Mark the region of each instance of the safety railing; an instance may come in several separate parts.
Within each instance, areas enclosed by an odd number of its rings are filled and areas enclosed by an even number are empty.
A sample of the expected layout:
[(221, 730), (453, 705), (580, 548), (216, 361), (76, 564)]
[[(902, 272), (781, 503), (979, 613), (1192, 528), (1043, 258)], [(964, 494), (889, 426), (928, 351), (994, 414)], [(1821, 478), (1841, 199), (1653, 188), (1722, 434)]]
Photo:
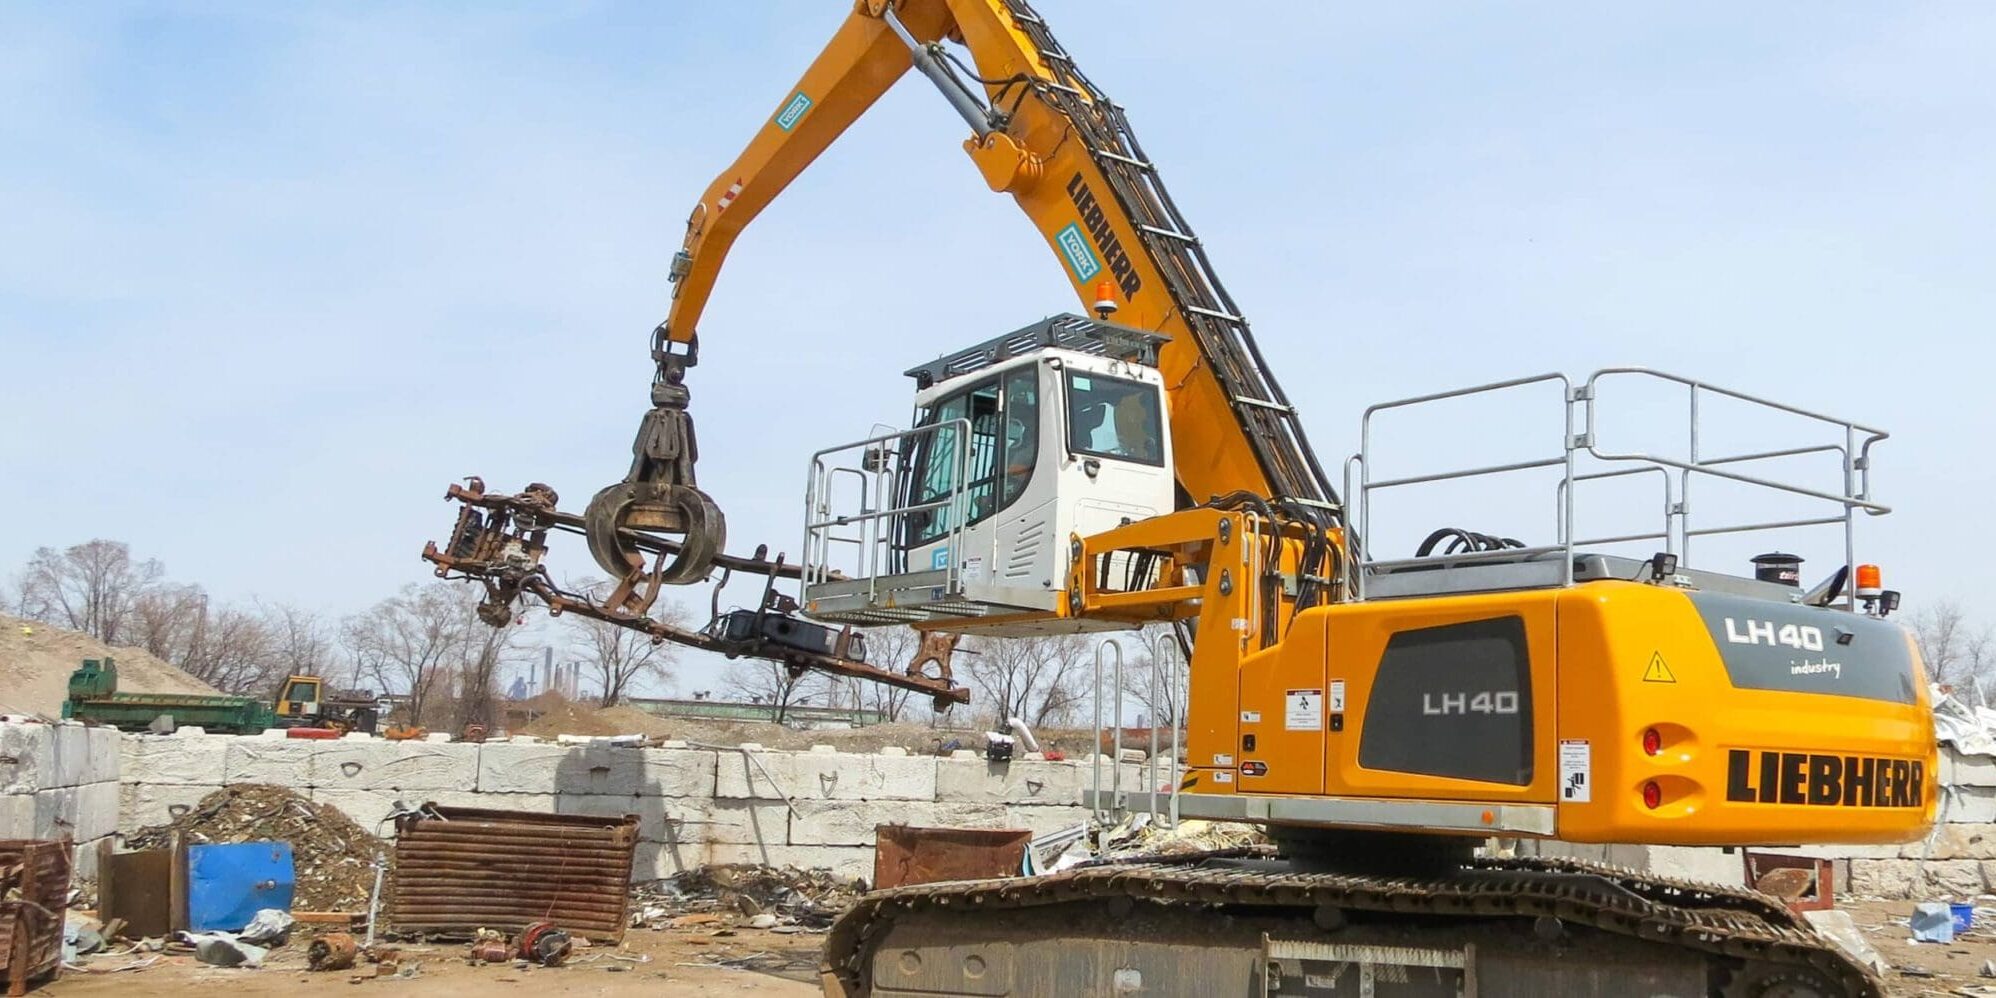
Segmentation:
[[(1148, 751), (1142, 768), (1143, 797), (1152, 820), (1174, 828), (1179, 823), (1179, 795), (1189, 683), (1187, 663), (1175, 636), (1167, 632), (1153, 632), (1144, 639), (1147, 658), (1144, 682)], [(1096, 820), (1120, 821), (1127, 808), (1123, 786), (1123, 712), (1126, 699), (1135, 692), (1126, 679), (1122, 641), (1107, 637), (1097, 644), (1093, 662), (1093, 742), (1091, 750), (1091, 799)], [(1105, 697), (1112, 699), (1109, 734), (1110, 783), (1105, 796), (1102, 775)], [(1170, 725), (1169, 755), (1161, 755), (1161, 726)]]
[[(1448, 555), (1452, 565), (1515, 561), (1550, 554), (1561, 555), (1560, 583), (1572, 585), (1576, 548), (1653, 540), (1688, 569), (1695, 538), (1813, 526), (1838, 526), (1842, 528), (1844, 562), (1848, 569), (1857, 565), (1856, 514), (1883, 515), (1891, 509), (1875, 500), (1871, 486), (1872, 448), (1890, 435), (1875, 427), (1649, 368), (1617, 366), (1596, 371), (1581, 382), (1555, 372), (1381, 403), (1368, 408), (1362, 417), (1361, 449), (1345, 463), (1345, 485), (1361, 539), (1372, 539), (1372, 513), (1381, 492), (1440, 483), (1555, 468), (1553, 544), (1469, 551)], [(1546, 434), (1546, 449), (1522, 460), (1387, 478), (1375, 478), (1374, 422), (1384, 414), (1447, 401), (1478, 398), (1541, 385), (1557, 385), (1561, 393), (1559, 437)], [(1683, 389), (1686, 399), (1684, 455), (1604, 448), (1600, 438), (1603, 386), (1618, 378)], [(1656, 475), (1662, 494), (1655, 528), (1590, 537), (1575, 537), (1575, 494), (1578, 484)], [(1709, 433), (1704, 410), (1714, 398), (1739, 404), (1752, 412), (1796, 419), (1824, 438), (1750, 452), (1709, 455), (1703, 445)], [(1811, 501), (1823, 512), (1768, 520), (1738, 521), (1693, 516), (1693, 483), (1704, 477)], [(1758, 469), (1769, 462), (1818, 454), (1833, 455), (1839, 463), (1840, 487), (1834, 490), (1782, 478)], [(1424, 559), (1376, 559), (1363, 557), (1358, 582), (1362, 596), (1367, 575), (1417, 565)], [(1854, 595), (1846, 594), (1845, 606), (1855, 606)]]
[[(807, 490), (802, 582), (804, 598), (810, 601), (814, 587), (863, 581), (869, 603), (878, 599), (882, 579), (907, 573), (908, 539), (922, 533), (938, 512), (947, 518), (943, 532), (924, 538), (921, 547), (943, 541), (950, 552), (958, 552), (969, 510), (970, 423), (966, 418), (956, 418), (829, 448), (814, 453)], [(910, 458), (922, 450), (925, 437), (930, 452), (947, 445), (949, 454), (929, 453), (927, 462), (947, 461), (952, 471), (947, 494), (931, 500), (896, 504), (898, 495), (914, 495), (914, 488), (902, 489)], [(959, 590), (958, 558), (950, 557), (935, 565), (917, 567), (943, 572), (941, 587), (952, 594)], [(841, 462), (834, 457), (855, 453), (857, 458)], [(917, 514), (924, 515), (922, 524), (910, 523)]]

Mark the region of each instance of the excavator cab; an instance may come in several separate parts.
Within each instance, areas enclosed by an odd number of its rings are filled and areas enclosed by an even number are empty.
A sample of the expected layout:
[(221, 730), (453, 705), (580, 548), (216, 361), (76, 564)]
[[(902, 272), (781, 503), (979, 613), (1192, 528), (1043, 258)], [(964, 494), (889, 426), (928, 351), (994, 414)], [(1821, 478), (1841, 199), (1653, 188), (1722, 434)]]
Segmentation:
[(802, 606), (817, 619), (859, 625), (952, 620), (954, 628), (998, 636), (1066, 632), (1125, 625), (1048, 617), (1060, 605), (1071, 539), (1172, 511), (1175, 489), (1162, 380), (1156, 368), (1157, 335), (1073, 315), (1063, 314), (908, 370), (918, 387), (912, 428), (822, 450), (811, 461)]

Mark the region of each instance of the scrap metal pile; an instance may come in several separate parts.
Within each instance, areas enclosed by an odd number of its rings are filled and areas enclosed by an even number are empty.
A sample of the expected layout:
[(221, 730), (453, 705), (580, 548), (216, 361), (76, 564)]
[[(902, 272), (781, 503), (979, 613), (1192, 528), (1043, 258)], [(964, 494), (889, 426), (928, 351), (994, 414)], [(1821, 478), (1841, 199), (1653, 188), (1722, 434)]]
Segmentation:
[(717, 865), (686, 871), (673, 877), (633, 888), (632, 925), (651, 928), (746, 925), (778, 931), (821, 931), (829, 927), (836, 917), (867, 889), (865, 882), (839, 877), (824, 869), (806, 870), (744, 865)]
[[(867, 662), (864, 635), (850, 628), (834, 629), (798, 617), (796, 600), (774, 589), (778, 580), (798, 580), (799, 569), (759, 547), (751, 558), (687, 548), (687, 544), (655, 533), (590, 523), (583, 516), (559, 511), (556, 491), (536, 482), (517, 495), (486, 493), (483, 481), (474, 477), (465, 485), (450, 485), (445, 498), (462, 505), (447, 544), (427, 544), (422, 557), (435, 564), (438, 577), (476, 581), (486, 590), (478, 612), (482, 621), (500, 628), (518, 619), (518, 607), (531, 598), (544, 604), (552, 615), (572, 613), (642, 632), (657, 642), (669, 641), (734, 657), (764, 658), (783, 663), (795, 674), (813, 670), (892, 685), (932, 696), (938, 709), (969, 700), (968, 690), (953, 683), (947, 657), (926, 656), (900, 671)], [(555, 583), (543, 563), (550, 531), (587, 536), (599, 563), (618, 577), (608, 594), (579, 593)], [(708, 625), (698, 630), (683, 628), (649, 615), (663, 585), (705, 579), (717, 570)], [(736, 572), (765, 578), (756, 608), (721, 611), (721, 592)], [(599, 540), (607, 532), (616, 540), (607, 551)]]
[(333, 806), (317, 804), (288, 789), (271, 785), (243, 784), (225, 787), (212, 793), (167, 824), (140, 829), (125, 840), (129, 850), (168, 849), (177, 833), (188, 844), (276, 841), (291, 843), (296, 880), (294, 906), (300, 910), (357, 912), (367, 910), (375, 880), (374, 862), (387, 851), (382, 841)]

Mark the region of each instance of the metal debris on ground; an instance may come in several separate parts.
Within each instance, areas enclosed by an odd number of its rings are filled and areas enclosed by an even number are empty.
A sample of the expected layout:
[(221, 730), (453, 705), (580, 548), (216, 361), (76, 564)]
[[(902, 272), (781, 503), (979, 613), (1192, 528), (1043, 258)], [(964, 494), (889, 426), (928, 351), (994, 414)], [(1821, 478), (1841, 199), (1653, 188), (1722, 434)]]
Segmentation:
[(266, 948), (243, 942), (233, 934), (224, 932), (190, 933), (184, 932), (179, 935), (181, 940), (193, 946), (196, 958), (201, 963), (222, 967), (260, 967), (270, 951)]
[(334, 932), (320, 936), (307, 947), (308, 967), (314, 971), (334, 971), (350, 969), (355, 964), (358, 948), (355, 938), (350, 933)]
[(293, 904), (299, 910), (328, 911), (365, 911), (374, 882), (373, 864), (384, 843), (335, 807), (313, 802), (284, 787), (254, 784), (227, 786), (208, 795), (169, 824), (143, 828), (126, 839), (128, 850), (169, 848), (177, 831), (191, 844), (279, 841), (291, 843), (296, 880)]
[(651, 928), (744, 925), (761, 928), (815, 931), (825, 929), (866, 887), (864, 881), (841, 877), (825, 869), (808, 870), (742, 865), (706, 866), (633, 888), (633, 925)]
[(520, 934), (517, 948), (520, 958), (548, 967), (558, 967), (567, 960), (573, 949), (573, 943), (569, 934), (549, 921), (539, 921), (526, 926)]

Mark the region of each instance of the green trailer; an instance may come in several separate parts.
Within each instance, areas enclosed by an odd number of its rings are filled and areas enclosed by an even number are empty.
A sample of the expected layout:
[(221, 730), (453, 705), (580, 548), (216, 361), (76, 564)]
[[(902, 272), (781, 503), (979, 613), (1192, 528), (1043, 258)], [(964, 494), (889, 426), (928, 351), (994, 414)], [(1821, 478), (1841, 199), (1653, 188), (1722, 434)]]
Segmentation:
[(194, 694), (118, 693), (115, 660), (86, 659), (70, 678), (68, 699), (63, 704), (62, 717), (113, 726), (130, 732), (150, 729), (159, 718), (170, 715), (175, 726), (197, 726), (218, 733), (255, 734), (277, 725), (277, 719), (271, 706), (248, 697)]

